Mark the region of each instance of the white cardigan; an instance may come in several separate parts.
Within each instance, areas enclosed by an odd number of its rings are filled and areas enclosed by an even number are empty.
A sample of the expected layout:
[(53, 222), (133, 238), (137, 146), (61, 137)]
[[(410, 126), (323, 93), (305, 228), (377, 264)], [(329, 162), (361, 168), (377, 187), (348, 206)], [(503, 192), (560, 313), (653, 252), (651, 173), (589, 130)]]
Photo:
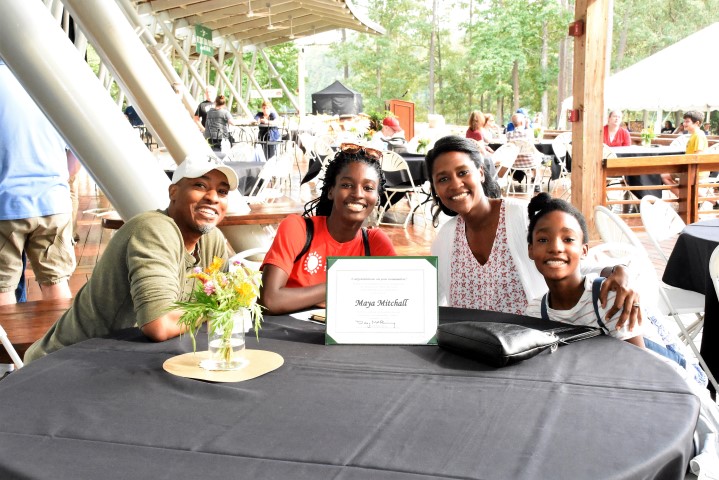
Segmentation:
[[(528, 222), (527, 201), (511, 198), (505, 198), (505, 218), (508, 245), (528, 301), (541, 296), (548, 290), (543, 277), (538, 271), (534, 263), (528, 256), (528, 244), (527, 240)], [(454, 217), (441, 227), (431, 247), (431, 255), (438, 256), (438, 301), (440, 306), (448, 306), (449, 302), (450, 277), (454, 236), (458, 218)]]

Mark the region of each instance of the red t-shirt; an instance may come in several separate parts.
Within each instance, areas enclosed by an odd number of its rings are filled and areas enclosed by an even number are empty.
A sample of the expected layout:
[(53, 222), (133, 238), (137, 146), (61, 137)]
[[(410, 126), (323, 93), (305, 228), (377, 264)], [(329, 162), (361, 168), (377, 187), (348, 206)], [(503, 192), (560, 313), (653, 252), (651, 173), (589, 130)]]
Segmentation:
[(481, 131), (477, 130), (477, 131), (472, 130), (468, 128), (466, 132), (466, 138), (470, 138), (475, 140), (480, 141), (482, 140), (482, 136)]
[[(279, 267), (289, 275), (286, 286), (291, 288), (311, 286), (326, 282), (326, 256), (364, 256), (364, 246), (360, 229), (353, 240), (343, 243), (338, 242), (332, 238), (327, 229), (327, 216), (317, 216), (311, 217), (314, 225), (314, 232), (312, 242), (308, 251), (297, 262), (293, 262), (306, 243), (306, 227), (304, 219), (299, 215), (290, 215), (281, 222), (272, 245), (263, 262), (262, 268), (268, 264)], [(371, 256), (395, 256), (396, 252), (390, 240), (384, 232), (376, 228), (368, 230), (368, 236)]]
[(612, 142), (610, 142), (609, 134), (608, 129), (608, 125), (605, 125), (603, 132), (603, 141), (606, 145), (611, 147), (620, 146), (631, 146), (631, 140), (630, 133), (624, 128), (620, 127), (615, 136)]

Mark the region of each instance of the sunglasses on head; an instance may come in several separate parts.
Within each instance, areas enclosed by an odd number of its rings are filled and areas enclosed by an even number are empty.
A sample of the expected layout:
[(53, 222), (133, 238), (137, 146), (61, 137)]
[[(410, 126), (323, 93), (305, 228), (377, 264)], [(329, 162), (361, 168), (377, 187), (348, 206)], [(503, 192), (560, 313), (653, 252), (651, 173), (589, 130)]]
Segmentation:
[(371, 148), (363, 147), (363, 146), (351, 143), (342, 143), (340, 146), (340, 151), (344, 153), (350, 154), (354, 154), (363, 153), (369, 158), (377, 161), (381, 161), (383, 155), (381, 151)]

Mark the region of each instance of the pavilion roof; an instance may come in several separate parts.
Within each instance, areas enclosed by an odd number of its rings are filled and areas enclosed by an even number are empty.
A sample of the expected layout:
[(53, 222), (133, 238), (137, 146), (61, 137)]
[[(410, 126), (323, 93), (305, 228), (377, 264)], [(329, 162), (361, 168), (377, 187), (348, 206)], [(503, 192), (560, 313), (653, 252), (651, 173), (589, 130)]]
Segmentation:
[(164, 21), (173, 21), (176, 29), (190, 27), (199, 24), (213, 30), (213, 38), (228, 37), (241, 42), (244, 47), (256, 45), (274, 45), (322, 32), (344, 28), (375, 34), (384, 34), (384, 29), (368, 19), (362, 17), (350, 0), (133, 0), (140, 15), (149, 15), (157, 17)]

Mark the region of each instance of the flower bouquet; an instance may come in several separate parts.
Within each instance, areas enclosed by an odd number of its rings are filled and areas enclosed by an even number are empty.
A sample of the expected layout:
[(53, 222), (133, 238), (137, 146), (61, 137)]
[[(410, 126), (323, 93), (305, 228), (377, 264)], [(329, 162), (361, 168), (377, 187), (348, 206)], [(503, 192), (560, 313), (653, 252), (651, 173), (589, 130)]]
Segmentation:
[(196, 335), (203, 322), (208, 321), (208, 346), (212, 357), (207, 366), (201, 363), (204, 369), (221, 370), (239, 368), (242, 362), (235, 361), (233, 357), (244, 349), (244, 317), (249, 317), (252, 321), (257, 339), (262, 320), (262, 307), (256, 303), (261, 283), (260, 272), (249, 269), (237, 262), (229, 272), (222, 271), (223, 261), (216, 256), (211, 265), (203, 270), (198, 267), (187, 277), (199, 280), (189, 302), (174, 302), (173, 307), (184, 311), (177, 323), (185, 328), (192, 340), (193, 351), (196, 351)]
[(652, 127), (646, 127), (648, 128), (643, 128), (640, 133), (642, 145), (646, 145), (646, 146), (650, 145), (652, 141), (655, 137), (655, 135), (654, 131)]
[(417, 153), (426, 153), (427, 148), (430, 142), (430, 138), (422, 138), (418, 140)]

